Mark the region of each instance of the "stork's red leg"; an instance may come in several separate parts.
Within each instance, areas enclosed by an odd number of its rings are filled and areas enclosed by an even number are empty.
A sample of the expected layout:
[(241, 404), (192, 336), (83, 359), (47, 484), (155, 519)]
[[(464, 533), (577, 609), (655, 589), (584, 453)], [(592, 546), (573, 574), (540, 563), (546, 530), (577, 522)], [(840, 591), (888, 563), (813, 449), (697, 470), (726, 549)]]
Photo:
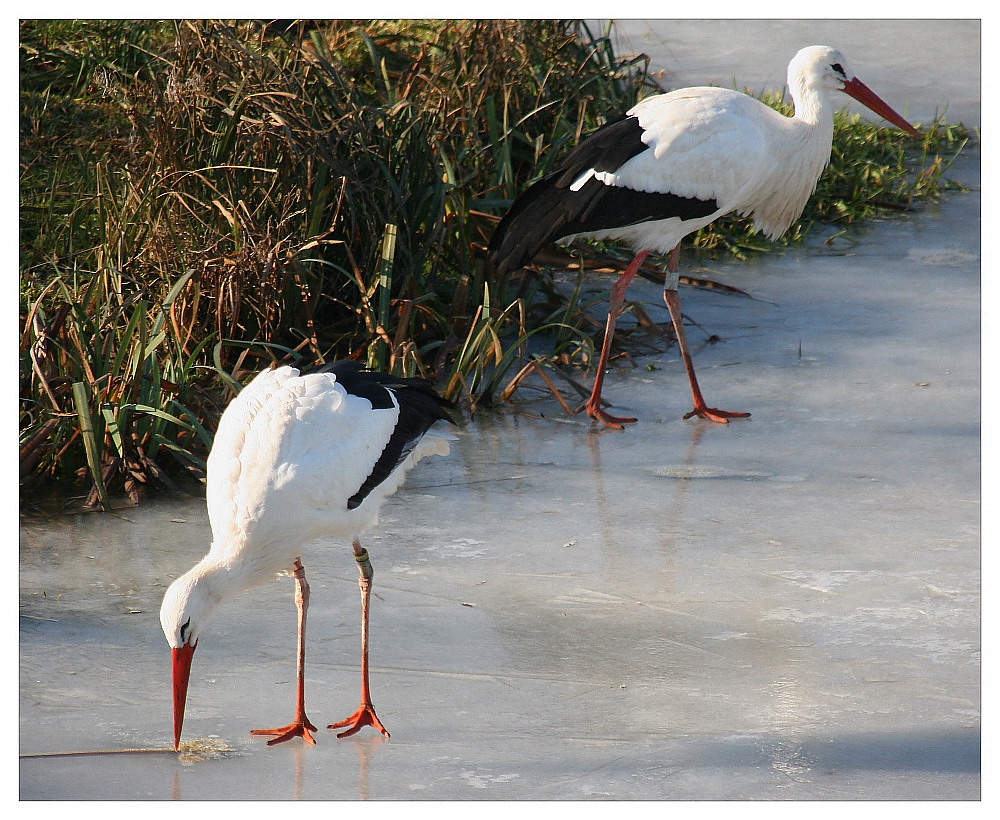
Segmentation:
[(286, 726), (274, 729), (259, 729), (250, 731), (252, 735), (276, 736), (266, 744), (270, 746), (301, 736), (305, 742), (315, 745), (315, 741), (311, 734), (316, 728), (305, 715), (304, 694), (305, 643), (306, 624), (309, 596), (309, 586), (300, 560), (296, 558), (293, 576), (296, 584), (295, 600), (298, 613), (298, 626), (297, 693), (296, 711), (293, 722)]
[(633, 260), (611, 289), (608, 318), (600, 357), (591, 396), (575, 413), (586, 411), (589, 416), (609, 427), (621, 430), (624, 424), (638, 421), (633, 417), (619, 417), (608, 414), (603, 410), (602, 394), (605, 372), (609, 358), (617, 320), (623, 308), (628, 287), (648, 255), (649, 251), (642, 251)]
[(367, 551), (355, 540), (353, 547), (360, 574), (359, 583), (361, 594), (361, 613), (362, 617), (361, 632), (362, 647), (361, 666), (362, 681), (360, 706), (356, 712), (345, 720), (328, 725), (328, 729), (348, 727), (344, 732), (338, 733), (337, 738), (352, 736), (365, 726), (371, 726), (387, 737), (391, 736), (378, 718), (371, 700), (369, 687), (368, 637), (369, 617), (369, 606), (373, 571)]
[(729, 418), (742, 418), (749, 417), (751, 413), (718, 410), (707, 406), (698, 384), (691, 356), (689, 352), (685, 334), (679, 296), (675, 289), (664, 289), (664, 300), (670, 312), (679, 347), (689, 379), (694, 403), (694, 408), (682, 417), (686, 419), (696, 416), (720, 423), (728, 423)]

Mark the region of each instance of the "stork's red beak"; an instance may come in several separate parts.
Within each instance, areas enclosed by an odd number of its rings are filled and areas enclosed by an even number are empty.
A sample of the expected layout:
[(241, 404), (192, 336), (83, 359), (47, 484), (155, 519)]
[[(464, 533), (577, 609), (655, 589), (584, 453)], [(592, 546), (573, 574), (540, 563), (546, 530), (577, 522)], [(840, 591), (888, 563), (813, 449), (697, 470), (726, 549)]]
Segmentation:
[(855, 78), (846, 83), (842, 90), (877, 114), (911, 135), (918, 137), (922, 136), (920, 132), (893, 109), (873, 91), (859, 79)]
[(196, 645), (186, 644), (182, 647), (172, 649), (173, 681), (174, 721), (175, 750), (179, 749), (180, 738), (182, 730), (191, 665)]

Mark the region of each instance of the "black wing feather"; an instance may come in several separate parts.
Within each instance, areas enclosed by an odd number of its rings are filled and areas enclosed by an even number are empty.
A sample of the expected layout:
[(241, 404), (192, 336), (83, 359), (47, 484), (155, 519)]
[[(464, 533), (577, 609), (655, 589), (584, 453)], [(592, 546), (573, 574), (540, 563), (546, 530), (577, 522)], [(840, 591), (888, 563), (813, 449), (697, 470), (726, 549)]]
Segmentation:
[(393, 394), (399, 405), (399, 418), (390, 438), (368, 476), (359, 489), (347, 502), (348, 510), (359, 506), (374, 488), (386, 480), (405, 459), (434, 423), (439, 420), (455, 423), (449, 412), (456, 405), (437, 394), (430, 382), (423, 379), (399, 377), (367, 369), (357, 361), (343, 360), (318, 367), (313, 372), (332, 372), (348, 393), (365, 398), (371, 403), (373, 410), (393, 408)]
[(614, 172), (632, 158), (648, 149), (648, 145), (641, 139), (645, 131), (639, 126), (638, 117), (622, 115), (608, 122), (583, 140), (566, 158), (559, 167), (561, 174), (558, 180), (559, 187), (567, 189), (579, 175), (590, 169), (603, 172)]
[(635, 116), (624, 116), (598, 129), (571, 152), (557, 170), (535, 182), (517, 198), (491, 238), (489, 256), (495, 270), (501, 274), (527, 264), (546, 245), (566, 236), (624, 227), (642, 222), (676, 217), (692, 219), (709, 215), (719, 208), (716, 201), (684, 197), (669, 193), (652, 193), (610, 186), (592, 178), (576, 192), (569, 188), (585, 171), (614, 172), (630, 159), (649, 148), (641, 139), (643, 132)]

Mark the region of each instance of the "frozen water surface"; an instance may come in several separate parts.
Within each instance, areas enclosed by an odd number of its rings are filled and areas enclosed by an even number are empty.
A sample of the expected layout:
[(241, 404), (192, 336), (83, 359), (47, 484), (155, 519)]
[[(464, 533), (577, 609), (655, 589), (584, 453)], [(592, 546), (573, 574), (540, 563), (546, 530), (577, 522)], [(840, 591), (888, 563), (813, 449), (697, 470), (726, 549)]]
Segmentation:
[[(27, 799), (978, 799), (980, 792), (980, 258), (978, 193), (963, 193), (919, 214), (853, 231), (849, 239), (685, 271), (744, 288), (752, 298), (683, 289), (704, 391), (717, 407), (753, 411), (753, 419), (724, 426), (680, 419), (689, 406), (686, 382), (674, 349), (613, 368), (605, 396), (641, 421), (623, 433), (598, 429), (542, 397), (468, 423), (450, 458), (423, 461), (365, 541), (374, 561), (372, 680), (375, 705), (393, 736), (388, 742), (368, 730), (343, 741), (321, 728), (315, 748), (295, 741), (269, 749), (248, 730), (287, 723), (293, 707), (295, 617), (291, 579), (281, 578), (224, 607), (204, 633), (193, 667), (184, 740), (207, 751), (61, 756), (34, 755), (172, 747), (169, 654), (156, 615), (166, 585), (205, 553), (210, 538), (203, 500), (161, 502), (116, 514), (20, 523), (20, 795)], [(302, 556), (313, 588), (307, 663), (307, 709), (322, 726), (354, 712), (358, 699), (359, 598), (349, 544), (321, 543)], [(629, 294), (660, 322), (668, 321), (657, 287), (639, 282)], [(978, 160), (971, 154), (956, 174), (978, 187)], [(967, 90), (978, 99), (978, 76), (961, 76)]]

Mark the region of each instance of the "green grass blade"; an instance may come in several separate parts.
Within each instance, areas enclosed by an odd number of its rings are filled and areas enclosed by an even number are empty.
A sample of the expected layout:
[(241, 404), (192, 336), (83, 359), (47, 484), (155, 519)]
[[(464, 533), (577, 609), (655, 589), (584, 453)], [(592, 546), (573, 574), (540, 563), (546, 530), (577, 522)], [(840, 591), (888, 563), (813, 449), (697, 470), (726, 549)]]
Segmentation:
[(90, 409), (87, 387), (83, 382), (74, 382), (72, 386), (74, 401), (77, 413), (80, 433), (84, 442), (87, 461), (92, 480), (97, 490), (101, 505), (106, 512), (112, 509), (111, 503), (103, 477), (103, 472), (101, 464), (101, 448), (98, 441)]

